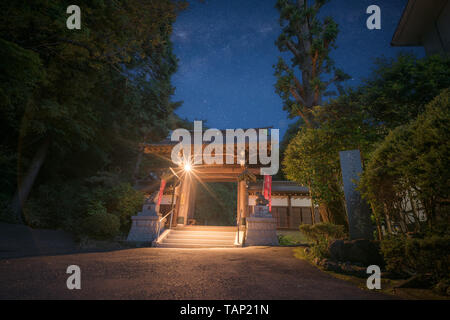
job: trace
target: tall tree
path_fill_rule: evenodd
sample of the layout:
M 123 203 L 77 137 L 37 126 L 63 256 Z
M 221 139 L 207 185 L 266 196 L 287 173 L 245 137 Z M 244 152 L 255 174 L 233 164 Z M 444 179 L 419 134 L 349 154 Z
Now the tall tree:
M 281 52 L 289 51 L 292 55 L 291 63 L 287 63 L 280 56 L 275 73 L 277 77 L 276 90 L 283 100 L 283 109 L 289 112 L 290 117 L 300 116 L 308 127 L 316 127 L 317 125 L 312 115 L 313 107 L 320 105 L 324 94 L 332 94 L 326 90 L 334 83 L 338 90 L 342 90 L 340 83 L 349 78 L 346 74 L 335 67 L 333 62 L 329 55 L 332 48 L 334 48 L 338 32 L 338 27 L 331 17 L 327 17 L 322 20 L 318 15 L 320 10 L 327 0 L 317 0 L 308 4 L 308 0 L 278 0 L 276 6 L 280 13 L 280 24 L 283 30 L 276 43 Z
M 300 117 L 308 128 L 316 128 L 320 126 L 314 115 L 314 109 L 322 103 L 323 96 L 333 94 L 329 89 L 333 83 L 338 91 L 342 91 L 341 83 L 349 78 L 344 72 L 336 68 L 330 56 L 330 51 L 334 48 L 338 32 L 338 25 L 331 17 L 319 18 L 319 11 L 329 0 L 317 0 L 309 2 L 305 0 L 277 0 L 276 7 L 280 13 L 280 24 L 283 30 L 275 43 L 281 52 L 289 52 L 292 58 L 288 64 L 281 56 L 275 68 L 275 73 L 277 80 L 275 87 L 277 92 L 283 100 L 283 109 L 289 112 L 289 118 Z M 317 186 L 312 179 L 314 174 L 296 180 L 309 186 L 312 198 L 320 190 L 312 190 Z M 322 201 L 320 211 L 329 212 L 330 201 L 326 202 Z M 291 155 L 293 149 L 288 147 L 286 153 Z M 333 184 L 330 188 L 338 190 L 338 185 Z M 336 215 L 341 215 L 341 210 L 334 210 Z M 285 171 L 288 177 L 293 178 L 292 174 Z M 333 219 L 339 221 L 343 219 Z
M 359 95 L 351 90 L 325 104 L 320 108 L 314 110 L 314 117 L 321 127 L 315 128 L 301 128 L 294 137 L 292 137 L 284 153 L 283 170 L 287 178 L 309 187 L 313 201 L 320 206 L 319 211 L 323 220 L 342 225 L 347 225 L 342 182 L 342 175 L 339 158 L 339 150 L 360 149 L 364 161 L 374 148 L 374 144 L 381 139 L 378 128 L 368 121 L 359 101 Z

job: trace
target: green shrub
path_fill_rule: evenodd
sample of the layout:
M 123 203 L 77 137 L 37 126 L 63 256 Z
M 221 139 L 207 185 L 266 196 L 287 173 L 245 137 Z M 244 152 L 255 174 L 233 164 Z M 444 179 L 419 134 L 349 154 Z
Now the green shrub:
M 394 273 L 399 273 L 404 272 L 407 267 L 405 251 L 406 244 L 406 240 L 404 236 L 391 236 L 381 241 L 380 245 L 380 249 L 385 261 L 387 270 Z
M 402 236 L 392 236 L 387 239 L 381 241 L 381 252 L 386 263 L 387 270 L 396 273 L 406 272 L 412 274 L 418 274 L 420 275 L 431 274 L 433 281 L 437 282 L 450 274 L 450 236 L 441 237 L 437 236 L 428 237 L 423 239 L 413 239 Z
M 106 207 L 110 213 L 114 214 L 119 218 L 122 231 L 128 232 L 131 225 L 131 216 L 135 215 L 139 212 L 142 207 L 144 199 L 144 194 L 141 192 L 136 190 L 128 183 L 123 183 L 118 185 L 112 189 L 107 200 Z
M 120 183 L 112 187 L 106 186 L 97 187 L 88 194 L 86 213 L 91 216 L 91 212 L 100 213 L 105 213 L 107 212 L 116 216 L 119 218 L 121 232 L 127 232 L 131 225 L 131 216 L 136 215 L 142 207 L 144 196 L 142 192 L 136 190 L 128 183 Z
M 406 248 L 405 252 L 408 262 L 413 270 L 414 270 L 419 274 L 424 274 L 431 273 L 433 280 L 437 281 L 449 276 L 450 272 L 450 237 L 442 237 L 434 236 L 423 239 L 408 239 L 406 242 Z
M 320 223 L 312 225 L 304 224 L 299 227 L 301 232 L 310 240 L 315 243 L 311 246 L 311 253 L 312 257 L 325 258 L 329 257 L 328 246 L 331 240 L 341 239 L 345 237 L 344 226 L 340 225 L 336 225 L 329 223 Z
M 323 240 L 316 243 L 310 247 L 310 252 L 313 257 L 316 257 L 322 259 L 327 258 L 331 257 L 330 256 L 328 249 L 328 242 Z
M 448 278 L 446 279 L 440 280 L 433 288 L 436 293 L 443 295 L 450 295 L 450 279 Z
M 104 203 L 100 200 L 99 200 L 95 199 L 97 200 L 93 200 L 87 204 L 87 215 L 89 216 L 97 214 L 104 214 L 108 213 L 106 207 L 105 209 Z
M 93 214 L 87 217 L 82 220 L 82 233 L 94 239 L 102 240 L 109 239 L 113 238 L 118 235 L 120 228 L 120 222 L 118 217 L 114 215 L 106 213 L 96 213 L 98 214 Z
M 322 126 L 319 128 L 302 128 L 297 133 L 289 142 L 284 153 L 282 165 L 284 174 L 288 180 L 294 181 L 302 185 L 308 185 L 310 189 L 312 197 L 315 203 L 319 203 L 327 207 L 328 221 L 338 224 L 346 224 L 346 215 L 342 200 L 344 196 L 341 186 L 342 185 L 338 150 L 345 150 L 349 145 L 344 146 L 339 143 L 346 139 L 335 139 L 337 133 L 326 126 Z
M 304 224 L 299 227 L 301 232 L 309 239 L 317 243 L 323 240 L 327 241 L 344 238 L 345 236 L 344 226 L 324 222 L 312 225 Z

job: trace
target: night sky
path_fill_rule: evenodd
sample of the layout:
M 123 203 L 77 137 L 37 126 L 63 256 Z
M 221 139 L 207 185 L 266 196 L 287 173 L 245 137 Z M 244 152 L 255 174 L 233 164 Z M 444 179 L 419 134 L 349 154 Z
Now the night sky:
M 180 116 L 189 120 L 205 120 L 208 127 L 223 129 L 228 128 L 253 128 L 271 126 L 280 129 L 281 137 L 292 120 L 288 120 L 286 112 L 282 110 L 282 102 L 274 89 L 275 79 L 273 66 L 281 55 L 274 43 L 280 33 L 279 14 L 274 6 L 275 0 L 207 0 L 203 2 L 193 0 L 186 11 L 182 12 L 175 23 L 173 36 L 174 50 L 179 60 L 179 69 L 173 78 L 173 82 L 176 87 L 175 101 L 183 100 L 184 104 L 175 112 Z M 424 48 L 394 48 L 389 45 L 407 0 L 333 0 L 321 10 L 321 15 L 326 16 L 331 15 L 339 25 L 339 33 L 337 41 L 337 49 L 331 52 L 336 65 L 352 77 L 345 85 L 355 86 L 370 73 L 375 58 L 383 56 L 391 57 L 402 51 L 412 52 L 418 56 L 424 56 Z M 366 8 L 374 3 L 381 8 L 381 30 L 367 30 L 366 25 Z

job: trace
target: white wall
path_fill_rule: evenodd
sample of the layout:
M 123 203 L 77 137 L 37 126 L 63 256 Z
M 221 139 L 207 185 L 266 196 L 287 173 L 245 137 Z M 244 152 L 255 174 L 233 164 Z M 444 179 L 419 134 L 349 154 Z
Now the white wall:
M 291 206 L 294 207 L 310 207 L 311 205 L 311 200 L 310 198 L 302 197 L 292 197 L 291 200 Z M 288 205 L 288 197 L 286 196 L 272 196 L 272 206 L 283 206 L 287 207 Z M 250 195 L 249 198 L 249 204 L 250 206 L 254 206 L 257 197 L 254 195 Z
M 292 197 L 291 199 L 291 203 L 292 207 L 310 207 L 311 205 L 311 199 L 304 197 Z M 288 197 L 286 196 L 272 196 L 272 206 L 283 206 L 287 207 L 288 205 Z M 170 205 L 171 203 L 172 195 L 163 195 L 161 202 L 162 205 Z M 253 206 L 255 205 L 255 201 L 257 197 L 253 195 L 249 195 L 249 205 Z

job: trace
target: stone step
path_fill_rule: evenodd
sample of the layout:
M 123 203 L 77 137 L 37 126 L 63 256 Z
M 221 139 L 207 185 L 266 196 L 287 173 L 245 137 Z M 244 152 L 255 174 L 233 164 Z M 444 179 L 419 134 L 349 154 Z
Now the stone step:
M 197 244 L 173 244 L 161 243 L 157 245 L 157 247 L 164 248 L 235 248 L 238 246 L 232 245 L 219 245 L 213 244 L 215 245 Z
M 232 240 L 227 240 L 207 239 L 194 239 L 190 238 L 176 239 L 167 239 L 167 238 L 162 241 L 162 243 L 182 244 L 185 243 L 204 244 L 223 244 L 225 245 L 230 244 L 234 244 L 234 239 Z
M 237 233 L 235 232 L 215 232 L 195 231 L 185 231 L 171 230 L 170 235 L 187 236 L 193 235 L 197 236 L 201 236 L 220 237 L 229 237 L 233 236 Z
M 170 230 L 166 237 L 161 242 L 157 244 L 157 247 L 174 248 L 231 248 L 235 247 L 234 243 L 236 235 L 236 229 L 232 227 L 196 226 L 184 226 L 186 227 L 181 227 Z
M 237 228 L 236 226 L 205 226 L 197 225 L 199 226 L 194 225 L 190 225 L 188 226 L 178 227 L 173 230 L 196 231 L 211 231 L 230 232 L 236 232 Z
M 169 233 L 169 235 L 165 238 L 170 239 L 183 239 L 187 238 L 196 239 L 208 239 L 227 240 L 234 240 L 235 238 L 235 234 L 225 235 L 221 235 L 201 234 L 185 234 Z

